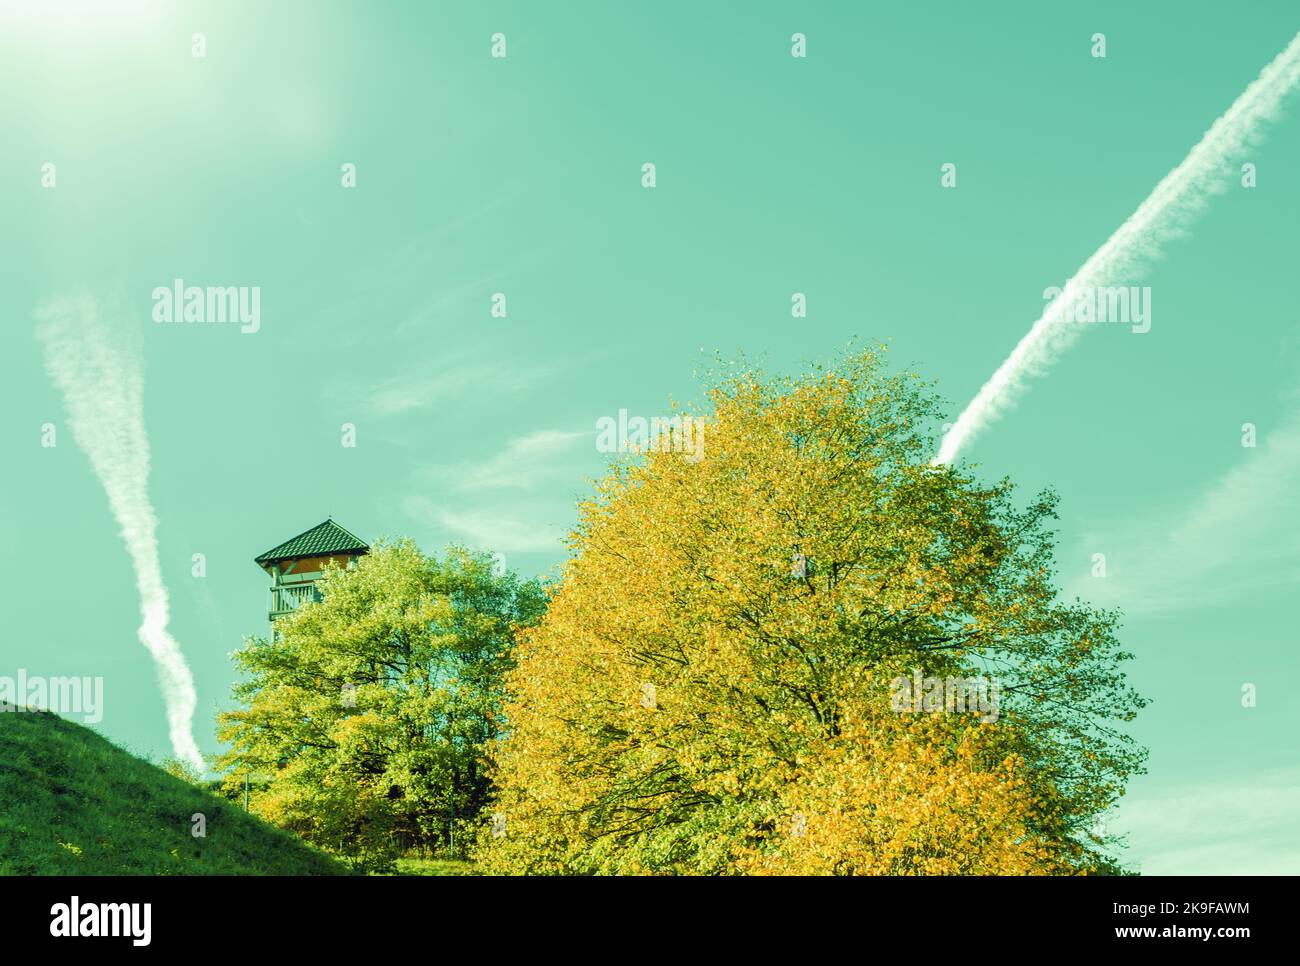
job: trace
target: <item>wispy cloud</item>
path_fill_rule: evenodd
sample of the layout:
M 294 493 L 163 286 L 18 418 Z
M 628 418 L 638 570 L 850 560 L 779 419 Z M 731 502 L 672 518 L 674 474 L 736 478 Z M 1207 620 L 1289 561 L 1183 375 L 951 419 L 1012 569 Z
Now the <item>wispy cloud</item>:
M 423 526 L 442 528 L 475 549 L 496 551 L 504 553 L 555 552 L 562 550 L 565 533 L 561 526 L 539 524 L 514 516 L 508 516 L 498 509 L 451 510 L 440 507 L 428 497 L 415 496 L 407 498 L 404 504 L 404 511 Z
M 583 441 L 587 441 L 586 455 L 595 465 L 594 430 L 539 429 L 510 440 L 485 458 L 428 467 L 416 472 L 412 485 L 417 491 L 402 502 L 404 512 L 420 530 L 440 532 L 445 540 L 464 543 L 476 549 L 507 553 L 560 553 L 574 512 L 574 497 L 582 479 Z
M 290 314 L 308 317 L 329 332 L 329 345 L 354 345 L 379 339 L 414 338 L 422 332 L 464 324 L 466 317 L 486 317 L 489 295 L 493 290 L 508 289 L 519 271 L 542 261 L 549 252 L 543 248 L 504 253 L 496 246 L 489 261 L 475 260 L 471 253 L 479 250 L 473 241 L 492 231 L 491 220 L 506 211 L 526 192 L 521 182 L 472 209 L 433 221 L 426 229 L 399 242 L 377 248 L 358 260 L 353 270 L 336 279 L 324 298 L 312 291 L 283 306 Z M 357 325 L 357 319 L 372 317 L 381 310 L 391 322 L 380 329 Z
M 1075 339 L 1083 326 L 1065 322 L 1065 312 L 1082 292 L 1100 287 L 1131 283 L 1160 252 L 1164 243 L 1177 236 L 1206 205 L 1214 194 L 1227 190 L 1231 162 L 1262 137 L 1264 126 L 1278 115 L 1284 98 L 1300 84 L 1300 34 L 1296 35 L 1286 49 L 1261 72 L 1176 168 L 1171 171 L 1114 234 L 1085 263 L 971 401 L 942 440 L 935 463 L 952 463 L 966 444 L 1016 402 L 1030 377 L 1042 374 Z
M 1084 554 L 1106 553 L 1106 578 L 1079 577 L 1069 584 L 1068 591 L 1095 602 L 1122 606 L 1131 616 L 1184 613 L 1193 608 L 1253 598 L 1279 587 L 1294 588 L 1300 581 L 1300 509 L 1296 502 L 1296 481 L 1300 479 L 1300 415 L 1278 429 L 1260 435 L 1258 449 L 1241 449 L 1241 462 L 1186 505 L 1153 517 L 1150 513 L 1085 538 Z
M 1250 774 L 1218 776 L 1199 783 L 1149 795 L 1138 793 L 1122 802 L 1110 830 L 1127 836 L 1131 850 L 1142 855 L 1140 871 L 1146 875 L 1205 874 L 1300 874 L 1300 828 L 1295 819 L 1300 813 L 1300 769 L 1290 768 Z
M 191 729 L 197 699 L 192 675 L 177 641 L 168 633 L 169 603 L 159 564 L 156 516 L 148 494 L 150 450 L 143 417 L 143 372 L 138 350 L 124 331 L 109 329 L 94 299 L 81 297 L 55 299 L 41 306 L 36 315 L 47 370 L 62 395 L 74 439 L 86 455 L 105 490 L 135 570 L 142 622 L 137 635 L 156 663 L 168 717 L 171 743 L 176 756 L 202 771 L 203 761 Z
M 507 361 L 478 362 L 471 363 L 462 359 L 449 361 L 436 367 L 428 366 L 411 370 L 383 381 L 370 389 L 366 404 L 369 411 L 376 416 L 391 416 L 430 408 L 441 403 L 488 391 L 516 391 L 530 387 L 548 374 L 549 370 L 542 366 L 530 367 Z
M 436 467 L 429 472 L 430 478 L 444 481 L 452 489 L 460 491 L 477 491 L 487 489 L 505 489 L 528 490 L 545 481 L 572 476 L 572 468 L 564 459 L 573 453 L 579 440 L 593 438 L 593 431 L 539 430 L 510 441 L 497 453 L 479 462 L 462 462 L 449 467 Z

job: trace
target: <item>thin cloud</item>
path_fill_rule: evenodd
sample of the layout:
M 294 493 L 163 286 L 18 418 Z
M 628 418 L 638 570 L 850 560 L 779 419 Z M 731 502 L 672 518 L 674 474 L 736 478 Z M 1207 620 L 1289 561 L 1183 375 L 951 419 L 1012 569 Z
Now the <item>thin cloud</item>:
M 1071 592 L 1095 602 L 1122 606 L 1131 616 L 1185 613 L 1194 608 L 1255 598 L 1277 587 L 1293 588 L 1300 579 L 1300 514 L 1296 508 L 1296 480 L 1300 478 L 1300 414 L 1278 429 L 1260 436 L 1257 449 L 1242 449 L 1242 463 L 1226 473 L 1189 504 L 1153 520 L 1148 515 L 1087 538 L 1082 553 L 1104 552 L 1108 569 L 1105 578 L 1078 577 L 1069 586 Z
M 389 378 L 372 388 L 366 403 L 368 410 L 375 416 L 391 416 L 430 408 L 441 403 L 460 398 L 469 393 L 479 393 L 486 390 L 515 391 L 530 387 L 546 375 L 546 371 L 538 367 L 527 368 L 513 363 L 495 361 L 490 363 L 455 363 L 435 369 L 426 367 Z
M 567 477 L 573 475 L 563 458 L 571 454 L 578 440 L 591 438 L 593 433 L 589 431 L 539 430 L 508 442 L 500 452 L 481 462 L 464 462 L 451 467 L 439 467 L 430 472 L 430 478 L 444 481 L 453 489 L 460 491 L 477 491 L 487 489 L 507 489 L 528 490 L 547 480 Z
M 1072 307 L 1080 294 L 1099 287 L 1131 283 L 1147 264 L 1159 256 L 1164 243 L 1177 236 L 1205 206 L 1213 195 L 1226 190 L 1231 162 L 1240 158 L 1244 150 L 1261 139 L 1266 124 L 1278 116 L 1284 98 L 1300 84 L 1300 32 L 1285 50 L 1261 72 L 1176 168 L 1171 171 L 1114 234 L 1082 266 L 981 389 L 944 436 L 934 463 L 953 463 L 965 445 L 1012 406 L 1032 376 L 1041 375 L 1075 339 L 1083 326 L 1065 321 L 1067 307 Z
M 159 562 L 156 515 L 148 494 L 150 450 L 143 417 L 143 373 L 138 351 L 126 341 L 125 332 L 109 330 L 94 299 L 83 297 L 54 299 L 41 306 L 36 315 L 48 373 L 62 395 L 75 442 L 86 454 L 105 491 L 134 567 L 142 622 L 137 634 L 155 661 L 167 710 L 171 743 L 176 756 L 201 771 L 205 767 L 192 731 L 197 696 L 191 672 L 178 643 L 168 631 L 169 601 Z
M 557 552 L 563 548 L 564 532 L 558 526 L 533 523 L 494 509 L 452 510 L 440 508 L 431 500 L 425 497 L 410 497 L 404 503 L 404 511 L 424 527 L 445 529 L 475 549 L 495 551 L 504 553 Z
M 1126 798 L 1120 806 L 1110 831 L 1125 835 L 1132 850 L 1143 855 L 1141 873 L 1151 875 L 1300 874 L 1300 829 L 1295 818 L 1300 812 L 1300 770 L 1292 768 L 1257 773 L 1219 776 L 1166 792 Z

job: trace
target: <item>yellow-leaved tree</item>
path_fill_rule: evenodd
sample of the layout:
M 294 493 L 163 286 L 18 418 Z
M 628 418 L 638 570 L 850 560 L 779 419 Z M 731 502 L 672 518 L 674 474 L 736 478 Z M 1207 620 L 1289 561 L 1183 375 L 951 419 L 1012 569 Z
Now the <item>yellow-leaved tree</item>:
M 750 371 L 729 375 L 712 388 L 702 447 L 683 454 L 664 444 L 616 466 L 581 509 L 570 558 L 543 620 L 524 634 L 506 683 L 506 736 L 494 749 L 497 797 L 479 839 L 479 858 L 486 871 L 525 873 L 1047 874 L 1118 871 L 1093 823 L 1117 799 L 1145 756 L 1121 728 L 1144 703 L 1123 681 L 1115 614 L 1057 600 L 1052 560 L 1055 497 L 1049 492 L 1017 507 L 1009 481 L 984 486 L 959 469 L 930 465 L 940 407 L 915 375 L 889 373 L 879 351 L 866 351 L 798 378 L 771 379 Z

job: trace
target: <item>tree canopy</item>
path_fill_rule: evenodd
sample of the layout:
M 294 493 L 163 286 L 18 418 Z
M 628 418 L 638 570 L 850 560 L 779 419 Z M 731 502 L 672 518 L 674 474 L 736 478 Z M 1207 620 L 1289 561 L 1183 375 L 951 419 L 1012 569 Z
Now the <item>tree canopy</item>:
M 494 570 L 492 557 L 453 547 L 442 559 L 423 555 L 410 540 L 378 546 L 351 569 L 331 569 L 319 583 L 323 598 L 278 621 L 276 639 L 252 638 L 233 656 L 247 677 L 234 689 L 242 708 L 221 715 L 219 736 L 232 746 L 221 762 L 230 792 L 250 779 L 254 812 L 368 868 L 384 868 L 397 853 L 413 848 L 446 849 L 463 830 L 472 829 L 490 790 L 483 757 L 487 742 L 498 735 L 500 691 L 516 628 L 536 620 L 545 602 L 540 586 Z
M 508 730 L 494 746 L 496 798 L 480 834 L 480 861 L 489 872 L 652 873 L 1010 874 L 1115 871 L 1093 821 L 1115 802 L 1145 757 L 1123 728 L 1144 702 L 1124 681 L 1117 614 L 1057 599 L 1053 558 L 1055 496 L 1048 491 L 1020 505 L 1009 481 L 983 484 L 962 469 L 930 464 L 941 407 L 915 375 L 889 373 L 879 352 L 867 351 L 801 377 L 771 379 L 752 371 L 730 376 L 711 389 L 702 460 L 662 447 L 614 466 L 580 510 L 570 558 L 542 621 L 522 633 L 506 682 Z M 930 678 L 993 681 L 999 697 L 995 716 L 965 707 L 898 710 L 899 681 Z

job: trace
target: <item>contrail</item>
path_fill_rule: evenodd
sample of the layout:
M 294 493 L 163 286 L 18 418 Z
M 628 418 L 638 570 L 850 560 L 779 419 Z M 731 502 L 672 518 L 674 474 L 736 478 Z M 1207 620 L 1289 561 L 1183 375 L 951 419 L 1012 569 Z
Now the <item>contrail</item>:
M 1084 264 L 972 400 L 943 438 L 934 463 L 951 463 L 965 445 L 1009 407 L 1024 388 L 1026 377 L 1040 373 L 1075 339 L 1082 326 L 1064 322 L 1065 312 L 1085 290 L 1129 281 L 1159 255 L 1163 242 L 1177 236 L 1214 195 L 1227 189 L 1229 164 L 1261 137 L 1264 126 L 1278 115 L 1283 100 L 1300 82 L 1300 32 L 1287 48 L 1271 62 L 1214 124 L 1180 164 L 1158 184 L 1152 193 L 1108 240 Z
M 156 662 L 167 713 L 174 755 L 203 772 L 204 764 L 191 730 L 197 697 L 193 677 L 179 646 L 168 631 L 169 605 L 159 563 L 155 513 L 148 495 L 150 452 L 143 417 L 143 376 L 137 345 L 127 340 L 125 332 L 109 331 L 93 298 L 59 298 L 43 304 L 36 314 L 38 339 L 43 343 L 46 368 L 63 397 L 74 439 L 87 456 L 105 491 L 135 569 L 142 621 L 137 634 Z

